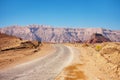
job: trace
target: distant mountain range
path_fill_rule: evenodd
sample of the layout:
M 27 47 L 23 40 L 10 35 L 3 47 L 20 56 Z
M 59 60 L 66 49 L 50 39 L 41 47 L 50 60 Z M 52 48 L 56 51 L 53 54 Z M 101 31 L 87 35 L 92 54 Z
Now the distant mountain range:
M 0 32 L 3 33 L 10 35 L 16 36 L 22 38 L 22 39 L 31 40 L 36 40 L 44 42 L 55 42 L 59 43 L 64 42 L 79 42 L 83 41 L 82 42 L 86 41 L 91 38 L 91 35 L 95 33 L 99 33 L 106 37 L 107 38 L 108 38 L 112 41 L 116 42 L 120 42 L 120 30 L 116 31 L 115 30 L 111 30 L 99 28 L 55 28 L 50 26 L 42 25 L 30 25 L 26 26 L 11 26 L 3 28 L 0 28 Z

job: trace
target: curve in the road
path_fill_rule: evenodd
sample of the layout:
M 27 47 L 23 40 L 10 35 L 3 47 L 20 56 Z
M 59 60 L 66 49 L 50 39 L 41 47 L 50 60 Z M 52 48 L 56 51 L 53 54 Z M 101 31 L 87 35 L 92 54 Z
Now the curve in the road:
M 38 59 L 32 61 L 27 63 L 21 64 L 15 67 L 5 71 L 0 71 L 0 80 L 54 80 L 55 78 L 60 72 L 63 68 L 69 64 L 73 57 L 71 48 L 69 47 L 68 47 L 61 45 L 54 45 L 56 49 L 56 52 L 48 55 L 42 58 Z

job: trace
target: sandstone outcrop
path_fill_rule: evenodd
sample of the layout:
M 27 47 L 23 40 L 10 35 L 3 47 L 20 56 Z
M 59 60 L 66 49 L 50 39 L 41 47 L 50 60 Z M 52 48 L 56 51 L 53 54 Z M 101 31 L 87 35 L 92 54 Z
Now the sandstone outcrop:
M 91 39 L 86 42 L 91 43 L 98 43 L 107 42 L 111 42 L 109 38 L 104 37 L 103 35 L 98 33 L 94 33 L 91 37 Z

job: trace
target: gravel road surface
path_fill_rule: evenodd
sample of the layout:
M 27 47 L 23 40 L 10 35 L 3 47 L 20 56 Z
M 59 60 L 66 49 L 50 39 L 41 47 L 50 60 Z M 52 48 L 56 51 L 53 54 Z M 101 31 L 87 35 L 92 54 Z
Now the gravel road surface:
M 72 48 L 64 46 L 60 44 L 57 44 L 53 46 L 56 48 L 56 52 L 55 53 L 51 53 L 48 55 L 38 59 L 25 63 L 21 64 L 7 70 L 1 71 L 0 72 L 0 80 L 54 80 L 58 74 L 62 71 L 62 69 L 66 66 L 72 61 L 73 57 L 73 53 L 72 50 L 73 52 Z

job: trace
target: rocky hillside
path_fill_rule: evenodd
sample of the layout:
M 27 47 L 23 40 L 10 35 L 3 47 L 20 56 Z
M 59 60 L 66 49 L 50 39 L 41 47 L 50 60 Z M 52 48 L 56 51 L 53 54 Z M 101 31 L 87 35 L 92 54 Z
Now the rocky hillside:
M 0 33 L 0 51 L 6 49 L 12 48 L 18 46 L 19 46 L 19 45 L 21 41 L 21 39 L 16 37 L 7 35 L 2 33 Z
M 88 40 L 93 33 L 97 33 L 96 32 L 101 34 L 107 38 L 108 38 L 112 41 L 114 41 L 119 42 L 120 40 L 120 29 L 119 31 L 115 31 L 99 28 L 54 28 L 50 26 L 42 25 L 29 25 L 27 26 L 13 26 L 2 28 L 0 28 L 0 32 L 5 33 L 11 35 L 13 35 L 19 37 L 23 39 L 32 40 L 36 40 L 46 42 L 59 42 L 57 43 L 62 42 L 79 42 Z
M 0 34 L 0 51 L 14 50 L 18 49 L 27 48 L 35 48 L 39 47 L 39 46 L 41 43 L 37 41 L 31 41 L 23 40 L 20 38 L 16 38 L 18 37 L 8 35 L 1 33 Z
M 91 37 L 91 39 L 86 42 L 91 43 L 98 43 L 107 42 L 111 42 L 109 38 L 104 37 L 103 35 L 98 33 L 94 33 Z

